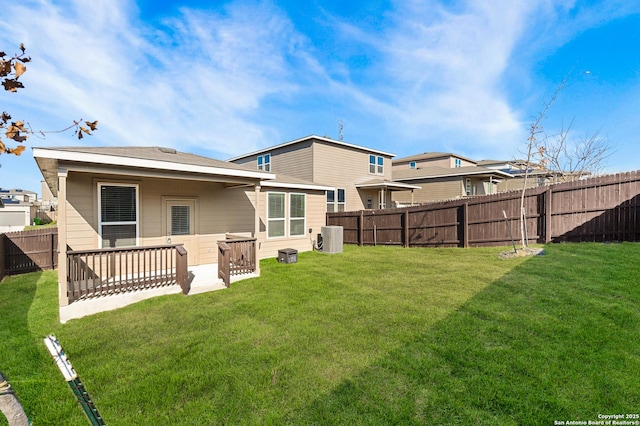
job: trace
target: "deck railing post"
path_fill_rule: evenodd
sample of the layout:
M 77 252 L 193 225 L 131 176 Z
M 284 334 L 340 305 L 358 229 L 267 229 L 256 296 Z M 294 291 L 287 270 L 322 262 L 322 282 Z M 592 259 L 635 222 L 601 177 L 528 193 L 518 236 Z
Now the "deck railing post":
M 188 294 L 189 290 L 188 273 L 188 256 L 187 251 L 182 245 L 176 246 L 176 278 L 184 294 Z
M 222 279 L 226 287 L 229 287 L 230 283 L 230 247 L 226 242 L 222 241 L 218 241 L 218 278 Z

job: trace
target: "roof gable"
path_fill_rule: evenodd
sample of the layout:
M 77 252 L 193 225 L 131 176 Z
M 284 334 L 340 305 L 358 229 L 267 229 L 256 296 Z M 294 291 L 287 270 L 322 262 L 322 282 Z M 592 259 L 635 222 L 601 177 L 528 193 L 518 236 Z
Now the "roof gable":
M 383 151 L 335 140 L 326 137 L 322 137 L 315 135 L 311 135 L 302 138 L 269 147 L 256 151 L 231 158 L 227 161 L 231 162 L 273 151 L 278 149 L 303 143 L 310 141 L 317 141 L 339 147 L 358 150 L 377 155 L 389 157 L 395 157 L 395 154 L 390 153 Z

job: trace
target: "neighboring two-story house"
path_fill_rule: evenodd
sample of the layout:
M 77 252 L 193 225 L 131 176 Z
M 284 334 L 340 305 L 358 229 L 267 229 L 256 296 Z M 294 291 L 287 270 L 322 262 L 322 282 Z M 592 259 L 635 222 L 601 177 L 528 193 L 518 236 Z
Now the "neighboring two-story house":
M 422 187 L 411 192 L 397 192 L 393 194 L 393 201 L 399 206 L 417 203 L 460 198 L 467 196 L 491 194 L 498 192 L 498 185 L 502 182 L 509 179 L 513 176 L 505 171 L 480 166 L 476 161 L 453 153 L 428 152 L 420 154 L 393 160 L 392 165 L 392 178 L 394 182 L 414 185 Z
M 395 155 L 390 153 L 314 135 L 302 138 L 229 159 L 232 163 L 251 166 L 257 170 L 277 174 L 282 173 L 319 184 L 333 187 L 326 194 L 326 212 L 349 211 L 367 209 L 383 209 L 393 207 L 392 194 L 397 191 L 407 192 L 408 196 L 420 187 L 409 183 L 395 182 L 392 178 L 392 159 Z

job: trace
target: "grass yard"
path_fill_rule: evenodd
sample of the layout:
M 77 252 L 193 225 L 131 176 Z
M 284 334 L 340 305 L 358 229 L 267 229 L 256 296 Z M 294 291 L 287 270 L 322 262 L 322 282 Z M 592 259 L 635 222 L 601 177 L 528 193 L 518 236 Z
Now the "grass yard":
M 640 244 L 549 244 L 544 256 L 500 260 L 498 253 L 506 248 L 466 249 L 414 249 L 346 246 L 343 254 L 300 253 L 297 264 L 279 264 L 273 259 L 261 261 L 262 277 L 233 284 L 230 289 L 191 296 L 173 295 L 151 299 L 122 309 L 60 324 L 57 320 L 55 273 L 46 272 L 6 278 L 0 285 L 0 370 L 6 373 L 34 425 L 87 425 L 86 418 L 41 341 L 46 334 L 55 333 L 108 425 L 172 425 L 255 424 L 330 425 L 343 424 L 551 425 L 556 421 L 596 421 L 599 414 L 636 414 L 640 409 Z

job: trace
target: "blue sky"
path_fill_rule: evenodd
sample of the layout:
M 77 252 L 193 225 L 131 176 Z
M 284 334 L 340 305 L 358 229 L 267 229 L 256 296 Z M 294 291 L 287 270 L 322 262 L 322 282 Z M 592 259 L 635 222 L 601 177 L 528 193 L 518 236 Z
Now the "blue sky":
M 428 151 L 447 151 L 475 159 L 510 159 L 523 157 L 528 127 L 566 75 L 567 83 L 542 125 L 551 134 L 572 119 L 575 138 L 599 132 L 616 148 L 604 171 L 613 172 L 640 169 L 637 155 L 640 144 L 640 3 L 626 0 L 596 1 L 541 0 L 429 1 L 231 1 L 25 0 L 4 5 L 0 20 L 0 47 L 11 55 L 22 41 L 33 60 L 21 79 L 27 88 L 17 93 L 2 92 L 0 109 L 8 111 L 14 119 L 28 121 L 34 130 L 62 130 L 76 118 L 101 121 L 95 135 L 78 141 L 69 133 L 29 138 L 26 146 L 119 146 L 128 145 L 171 146 L 180 150 L 222 159 L 314 134 L 338 139 L 341 121 L 343 141 L 395 153 L 400 157 Z M 20 157 L 1 155 L 0 186 L 39 190 L 41 177 L 29 149 Z

